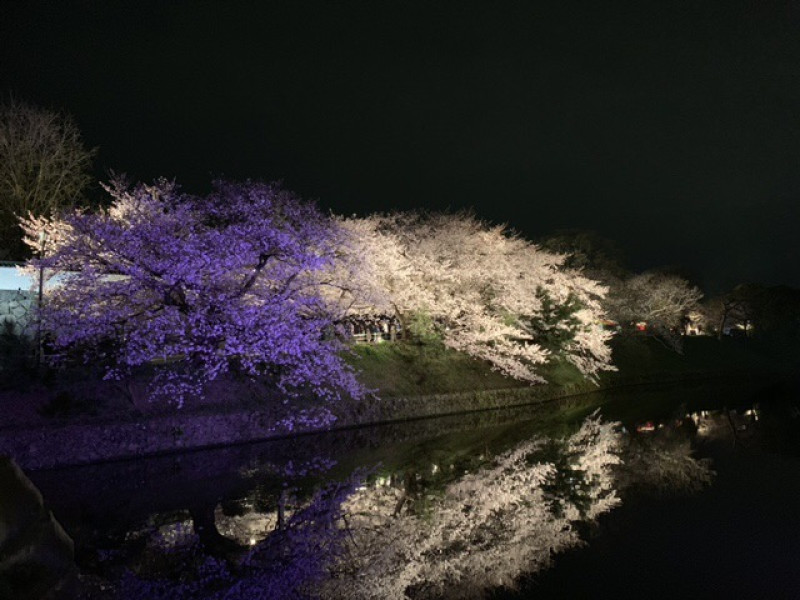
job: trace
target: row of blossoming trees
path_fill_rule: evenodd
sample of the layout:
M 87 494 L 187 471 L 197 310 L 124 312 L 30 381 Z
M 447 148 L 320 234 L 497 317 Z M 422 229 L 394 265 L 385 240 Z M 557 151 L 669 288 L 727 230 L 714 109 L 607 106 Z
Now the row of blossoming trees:
M 562 256 L 541 250 L 502 226 L 490 226 L 467 214 L 397 213 L 347 218 L 331 217 L 276 184 L 215 182 L 212 193 L 201 197 L 183 193 L 171 182 L 160 181 L 151 186 L 114 183 L 106 187 L 113 200 L 108 208 L 95 212 L 70 212 L 53 218 L 31 217 L 22 220 L 27 242 L 38 256 L 28 268 L 63 275 L 43 304 L 40 318 L 54 355 L 74 357 L 106 367 L 107 378 L 126 378 L 144 364 L 154 371 L 151 391 L 179 402 L 202 391 L 205 384 L 232 370 L 271 379 L 283 393 L 309 392 L 332 400 L 344 393 L 358 398 L 364 391 L 342 357 L 344 339 L 337 324 L 349 315 L 394 314 L 402 324 L 423 314 L 434 324 L 445 345 L 486 361 L 509 376 L 532 382 L 542 381 L 537 368 L 554 356 L 572 363 L 588 378 L 610 368 L 609 334 L 600 325 L 605 288 L 574 270 L 564 269 Z

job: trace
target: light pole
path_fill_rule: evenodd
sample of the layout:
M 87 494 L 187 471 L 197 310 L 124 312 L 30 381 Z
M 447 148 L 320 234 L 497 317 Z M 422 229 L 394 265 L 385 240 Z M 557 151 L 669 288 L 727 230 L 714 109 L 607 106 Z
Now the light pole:
M 46 243 L 48 239 L 48 235 L 46 231 L 42 231 L 39 235 L 39 261 L 39 270 L 37 314 L 37 338 L 36 345 L 37 349 L 36 362 L 36 369 L 38 374 L 40 368 L 43 351 L 42 336 L 42 315 L 44 276 L 44 267 L 42 263 L 45 256 Z

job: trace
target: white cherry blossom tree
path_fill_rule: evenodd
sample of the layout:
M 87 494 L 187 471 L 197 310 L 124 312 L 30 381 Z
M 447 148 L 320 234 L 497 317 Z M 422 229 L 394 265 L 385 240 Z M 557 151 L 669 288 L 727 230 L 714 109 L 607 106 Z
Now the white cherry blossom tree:
M 622 324 L 645 322 L 647 332 L 676 350 L 681 351 L 680 331 L 684 320 L 690 312 L 698 308 L 703 295 L 702 291 L 680 276 L 655 272 L 647 272 L 632 276 L 616 287 L 608 302 L 611 315 Z
M 536 368 L 556 353 L 577 366 L 585 376 L 594 377 L 602 370 L 612 369 L 609 336 L 600 323 L 603 313 L 601 302 L 607 290 L 603 286 L 576 271 L 563 268 L 564 256 L 545 252 L 502 226 L 491 226 L 468 214 L 433 214 L 409 212 L 339 220 L 341 227 L 349 232 L 350 245 L 344 250 L 339 266 L 343 273 L 330 279 L 339 281 L 337 303 L 343 311 L 394 313 L 406 329 L 409 319 L 416 313 L 428 314 L 436 324 L 445 345 L 489 362 L 497 369 L 512 377 L 533 382 L 543 381 Z M 357 271 L 345 267 L 349 260 L 363 267 Z M 552 308 L 566 306 L 571 308 L 562 314 Z

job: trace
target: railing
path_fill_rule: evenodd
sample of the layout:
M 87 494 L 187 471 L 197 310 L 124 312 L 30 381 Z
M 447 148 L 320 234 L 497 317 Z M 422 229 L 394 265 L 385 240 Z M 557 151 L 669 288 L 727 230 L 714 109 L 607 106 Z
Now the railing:
M 391 315 L 371 315 L 366 314 L 358 316 L 354 315 L 344 318 L 337 322 L 337 325 L 343 328 L 348 339 L 355 343 L 379 343 L 385 341 L 394 341 L 402 338 L 403 329 L 398 319 Z

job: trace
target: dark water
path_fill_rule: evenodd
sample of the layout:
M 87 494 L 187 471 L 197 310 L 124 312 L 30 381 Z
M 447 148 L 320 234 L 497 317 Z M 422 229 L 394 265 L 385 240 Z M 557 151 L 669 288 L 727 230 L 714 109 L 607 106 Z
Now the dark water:
M 700 444 L 698 455 L 712 458 L 716 476 L 712 485 L 700 493 L 631 498 L 619 508 L 601 517 L 598 528 L 585 547 L 559 556 L 554 568 L 526 578 L 517 593 L 498 593 L 494 598 L 612 598 L 616 597 L 677 598 L 800 598 L 800 458 L 796 455 L 775 454 L 753 446 L 735 448 L 728 439 Z M 794 427 L 800 426 L 800 419 L 795 419 Z
M 191 526 L 208 552 L 235 562 L 236 553 L 269 537 L 286 497 L 307 498 L 322 485 L 347 479 L 356 469 L 368 469 L 370 485 L 424 488 L 435 494 L 464 474 L 483 468 L 496 456 L 531 438 L 564 438 L 599 405 L 603 419 L 622 422 L 628 438 L 646 444 L 671 430 L 691 442 L 696 459 L 709 459 L 716 474 L 711 484 L 692 492 L 634 482 L 619 492 L 623 503 L 580 530 L 586 545 L 556 554 L 551 567 L 518 579 L 518 589 L 490 592 L 496 598 L 572 598 L 657 597 L 800 598 L 800 458 L 797 430 L 800 420 L 794 386 L 721 381 L 711 384 L 654 389 L 642 387 L 572 399 L 557 404 L 404 423 L 134 461 L 29 473 L 53 512 L 76 543 L 79 566 L 86 576 L 88 595 L 115 597 L 113 582 L 124 570 L 141 570 L 153 538 L 179 538 L 184 529 Z

